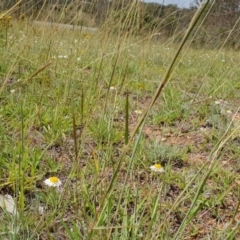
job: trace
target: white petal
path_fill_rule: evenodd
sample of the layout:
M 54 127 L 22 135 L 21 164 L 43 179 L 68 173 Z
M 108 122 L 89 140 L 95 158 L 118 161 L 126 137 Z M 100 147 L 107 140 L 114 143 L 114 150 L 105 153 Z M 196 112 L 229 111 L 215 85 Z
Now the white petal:
M 12 215 L 17 215 L 18 213 L 16 209 L 15 201 L 14 200 L 11 195 L 1 195 L 0 193 L 0 207 L 7 211 L 8 212 L 14 214 Z

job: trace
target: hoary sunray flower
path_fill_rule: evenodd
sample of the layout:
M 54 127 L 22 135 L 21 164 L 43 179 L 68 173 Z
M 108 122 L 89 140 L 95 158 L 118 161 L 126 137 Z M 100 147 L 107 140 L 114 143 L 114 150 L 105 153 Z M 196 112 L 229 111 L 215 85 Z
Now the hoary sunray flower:
M 142 110 L 137 109 L 137 110 L 134 111 L 135 113 L 140 115 L 141 113 L 142 115 Z
M 117 90 L 117 87 L 113 86 L 112 87 L 111 85 L 110 90 L 113 91 Z
M 44 183 L 49 186 L 52 187 L 58 187 L 62 185 L 62 183 L 59 178 L 54 176 L 55 177 L 51 177 L 45 180 Z
M 151 171 L 155 172 L 159 172 L 160 173 L 165 172 L 164 168 L 160 165 L 162 164 L 155 164 L 151 166 L 150 167 Z
M 58 58 L 63 59 L 67 59 L 69 57 L 65 55 L 59 55 Z

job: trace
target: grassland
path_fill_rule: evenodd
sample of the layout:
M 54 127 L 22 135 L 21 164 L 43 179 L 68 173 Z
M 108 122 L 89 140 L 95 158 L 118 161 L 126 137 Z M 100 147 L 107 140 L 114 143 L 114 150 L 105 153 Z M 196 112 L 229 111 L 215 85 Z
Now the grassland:
M 128 36 L 128 33 L 120 35 L 108 33 L 103 29 L 93 33 L 86 33 L 64 29 L 38 27 L 26 21 L 16 21 L 7 32 L 2 31 L 0 41 L 0 102 L 0 176 L 1 180 L 0 187 L 2 195 L 8 194 L 14 197 L 19 214 L 14 216 L 9 212 L 1 210 L 0 223 L 0 233 L 3 239 L 219 239 L 239 239 L 239 173 L 240 169 L 239 154 L 239 115 L 238 111 L 240 82 L 239 53 L 230 50 L 200 49 L 185 47 L 167 85 L 151 110 L 144 124 L 126 150 L 125 145 L 143 113 L 147 109 L 173 58 L 177 48 L 171 41 L 158 41 L 149 36 Z M 56 175 L 64 184 L 58 188 L 51 188 L 44 185 L 44 179 Z M 150 172 L 150 166 L 159 162 L 165 169 L 164 173 Z

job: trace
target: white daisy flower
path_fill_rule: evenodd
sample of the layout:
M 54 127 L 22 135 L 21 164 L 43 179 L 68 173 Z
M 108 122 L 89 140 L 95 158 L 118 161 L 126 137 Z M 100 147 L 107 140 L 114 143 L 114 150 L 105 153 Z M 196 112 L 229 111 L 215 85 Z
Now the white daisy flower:
M 112 91 L 117 90 L 117 87 L 113 86 L 111 86 L 110 89 Z
M 137 109 L 137 110 L 134 111 L 135 113 L 140 115 L 141 113 L 142 115 L 142 110 Z
M 43 182 L 48 186 L 53 187 L 58 187 L 62 185 L 62 183 L 59 178 L 55 177 L 51 177 L 47 179 Z
M 65 55 L 59 55 L 58 58 L 62 59 L 66 59 L 69 58 Z
M 162 164 L 155 164 L 151 166 L 150 167 L 151 171 L 156 172 L 162 173 L 165 172 L 164 168 L 160 165 Z

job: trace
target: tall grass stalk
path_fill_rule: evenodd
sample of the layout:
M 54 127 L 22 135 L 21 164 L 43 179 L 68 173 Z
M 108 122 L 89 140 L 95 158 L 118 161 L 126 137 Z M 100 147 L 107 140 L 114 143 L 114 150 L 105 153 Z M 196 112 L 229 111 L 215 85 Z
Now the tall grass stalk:
M 126 33 L 122 41 L 120 39 L 119 42 L 117 49 L 117 54 L 116 58 L 114 62 L 114 64 L 111 75 L 108 85 L 108 87 L 106 95 L 104 110 L 104 113 L 106 113 L 107 106 L 108 100 L 110 89 L 112 85 L 113 80 L 115 75 L 116 68 L 118 64 L 118 62 L 122 52 L 124 44 L 126 40 L 127 35 Z
M 159 97 L 167 83 L 169 82 L 172 72 L 180 54 L 189 37 L 197 23 L 200 18 L 205 11 L 205 10 L 210 2 L 210 0 L 208 0 L 204 3 L 202 3 L 193 17 L 185 34 L 168 68 L 158 88 L 153 96 L 153 98 L 151 102 L 147 108 L 133 131 L 132 135 L 129 141 L 132 141 L 133 138 L 146 117 L 156 101 Z
M 4 12 L 1 16 L 1 18 L 3 18 L 14 11 L 15 11 L 18 6 L 23 0 L 20 0 L 14 4 L 11 8 Z
M 128 91 L 126 91 L 126 96 L 125 111 L 125 145 L 129 144 L 128 143 L 129 133 L 129 104 Z
M 78 155 L 78 145 L 77 130 L 76 124 L 75 113 L 73 109 L 72 117 L 73 131 L 74 146 L 75 154 L 75 161 L 77 161 Z
M 191 21 L 183 39 L 180 44 L 172 60 L 158 88 L 155 93 L 151 102 L 140 119 L 133 132 L 129 140 L 129 142 L 125 147 L 120 157 L 119 158 L 118 163 L 106 193 L 101 202 L 101 206 L 106 206 L 106 200 L 110 197 L 108 196 L 111 195 L 112 188 L 113 190 L 114 183 L 117 177 L 123 160 L 134 138 L 140 127 L 143 127 L 149 112 L 153 106 L 157 99 L 158 99 L 164 88 L 170 79 L 171 74 L 175 64 L 176 64 L 178 58 L 189 36 L 193 30 L 202 14 L 203 14 L 210 1 L 209 0 L 205 2 L 207 3 L 202 3 L 201 7 L 199 7 L 199 8 Z M 136 152 L 138 141 L 137 141 L 134 149 L 132 153 L 132 156 L 134 156 Z M 93 231 L 93 227 L 90 231 L 89 236 L 91 237 Z M 95 223 L 97 223 L 98 222 L 96 218 Z M 133 160 L 130 163 L 131 166 Z

